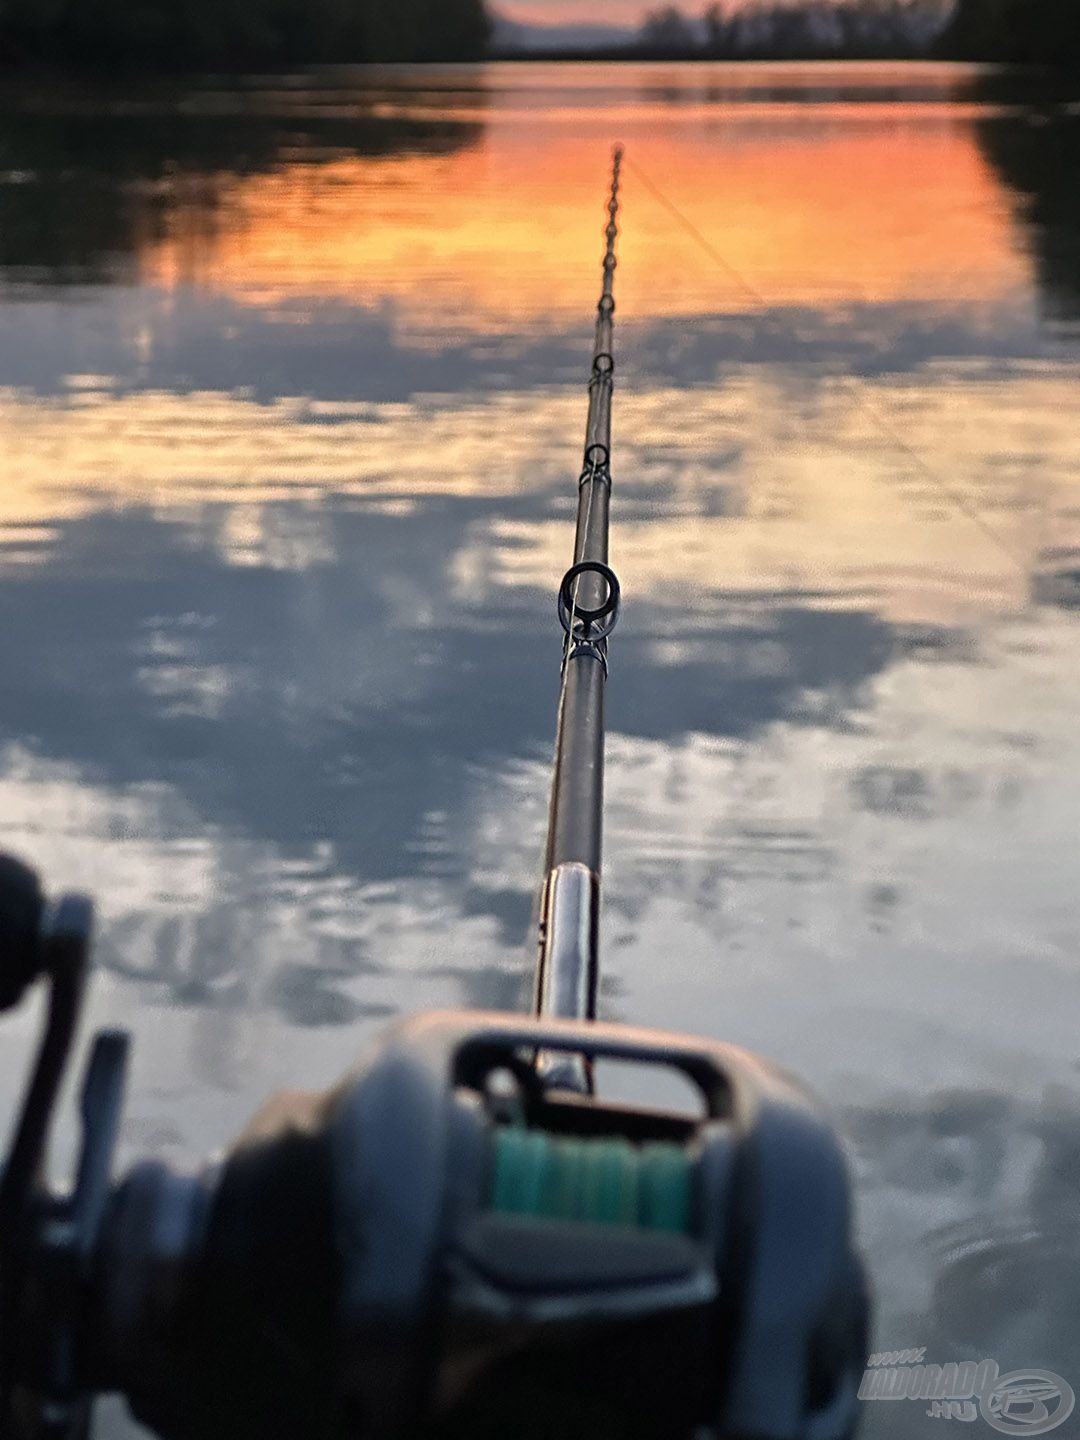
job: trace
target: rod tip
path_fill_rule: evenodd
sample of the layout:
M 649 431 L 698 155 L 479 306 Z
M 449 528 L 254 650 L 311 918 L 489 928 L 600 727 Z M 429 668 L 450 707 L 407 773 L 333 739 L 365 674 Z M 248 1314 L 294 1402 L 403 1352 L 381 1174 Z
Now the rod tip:
M 621 162 L 623 157 L 624 148 L 621 142 L 617 142 L 613 147 L 612 154 L 613 161 L 616 165 Z

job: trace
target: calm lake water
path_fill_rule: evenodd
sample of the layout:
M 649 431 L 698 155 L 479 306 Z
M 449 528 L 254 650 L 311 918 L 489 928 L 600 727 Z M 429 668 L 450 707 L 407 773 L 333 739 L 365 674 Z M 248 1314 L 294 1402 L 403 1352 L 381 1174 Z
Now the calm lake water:
M 1080 96 L 1023 96 L 1010 81 L 955 67 L 523 66 L 332 73 L 172 90 L 9 92 L 0 107 L 0 844 L 32 859 L 55 886 L 89 887 L 101 907 L 93 1021 L 128 1026 L 137 1040 L 124 1150 L 189 1160 L 231 1136 L 272 1088 L 328 1084 L 387 1017 L 431 1005 L 519 1006 L 526 992 L 561 649 L 552 596 L 569 556 L 610 144 L 627 144 L 619 268 L 612 554 L 627 600 L 611 658 L 603 1014 L 705 1033 L 758 1048 L 803 1073 L 832 1106 L 853 1145 L 863 1234 L 878 1288 L 877 1346 L 1055 1369 L 1080 1390 L 1080 424 Z M 936 1435 L 922 1405 L 866 1405 L 868 1434 Z M 33 1031 L 28 1014 L 5 1022 L 0 1095 L 13 1098 Z

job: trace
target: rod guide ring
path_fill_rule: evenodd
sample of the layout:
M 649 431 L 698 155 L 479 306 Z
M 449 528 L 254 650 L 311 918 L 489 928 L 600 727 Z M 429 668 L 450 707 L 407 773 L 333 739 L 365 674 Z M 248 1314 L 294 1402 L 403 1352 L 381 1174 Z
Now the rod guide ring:
M 605 638 L 614 629 L 621 599 L 621 588 L 615 572 L 606 564 L 597 560 L 586 560 L 573 565 L 565 574 L 559 588 L 558 603 L 559 619 L 565 632 L 573 640 L 584 639 L 595 640 Z M 607 585 L 608 593 L 601 605 L 594 608 L 584 608 L 574 602 L 574 582 L 583 574 L 597 574 Z M 573 627 L 575 622 L 581 622 L 583 634 L 576 634 Z

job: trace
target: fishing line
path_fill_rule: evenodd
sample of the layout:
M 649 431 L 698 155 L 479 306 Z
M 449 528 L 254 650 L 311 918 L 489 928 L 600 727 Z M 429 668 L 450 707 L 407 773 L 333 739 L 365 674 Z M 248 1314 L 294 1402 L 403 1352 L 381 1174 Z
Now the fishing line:
M 979 529 L 1019 572 L 1026 582 L 1029 576 L 1029 561 L 990 523 L 965 493 L 949 483 L 901 434 L 889 416 L 857 385 L 851 376 L 841 374 L 837 378 L 847 386 L 857 405 L 885 438 L 907 461 L 912 469 L 933 486 L 942 497 L 949 501 Z M 638 178 L 653 197 L 682 227 L 701 249 L 766 318 L 770 318 L 770 304 L 693 222 L 642 169 L 636 161 L 626 158 L 623 163 Z M 794 343 L 806 345 L 796 333 Z

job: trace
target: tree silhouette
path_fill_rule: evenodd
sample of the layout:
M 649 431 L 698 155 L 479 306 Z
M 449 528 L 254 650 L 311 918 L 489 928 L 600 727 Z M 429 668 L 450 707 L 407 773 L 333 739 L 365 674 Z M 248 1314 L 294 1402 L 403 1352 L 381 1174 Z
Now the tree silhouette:
M 942 44 L 944 52 L 959 58 L 1002 62 L 1047 64 L 1075 68 L 1080 65 L 1080 4 L 1075 0 L 958 0 L 954 15 L 944 34 Z
M 646 54 L 690 55 L 696 52 L 727 58 L 903 57 L 929 54 L 950 13 L 952 0 L 759 0 L 753 5 L 740 5 L 731 0 L 710 0 L 696 24 L 672 4 L 648 13 L 639 35 L 639 51 Z
M 276 66 L 318 61 L 400 61 L 474 58 L 483 54 L 491 24 L 484 0 L 0 0 L 0 57 L 9 62 L 40 61 L 101 70 L 218 68 L 228 69 L 261 64 Z
M 695 48 L 695 36 L 691 23 L 677 6 L 669 5 L 647 13 L 641 28 L 641 42 L 644 47 L 653 52 L 679 54 Z
M 706 48 L 711 52 L 719 51 L 726 43 L 730 14 L 729 6 L 721 0 L 714 0 L 714 3 L 709 4 L 703 13 Z

